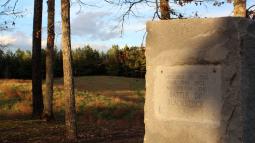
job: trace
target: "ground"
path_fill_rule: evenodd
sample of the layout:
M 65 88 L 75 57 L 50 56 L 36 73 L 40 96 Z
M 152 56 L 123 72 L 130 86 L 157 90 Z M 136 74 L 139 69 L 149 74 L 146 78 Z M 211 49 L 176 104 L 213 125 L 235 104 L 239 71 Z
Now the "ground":
M 79 142 L 94 143 L 143 143 L 144 127 L 143 119 L 144 93 L 144 79 L 103 76 L 88 76 L 86 77 L 79 77 L 75 78 L 76 91 L 76 106 L 78 114 L 78 136 Z M 42 143 L 55 142 L 62 143 L 66 142 L 64 135 L 65 131 L 64 120 L 64 100 L 63 83 L 62 79 L 56 79 L 54 89 L 54 110 L 56 121 L 50 123 L 40 120 L 31 120 L 31 80 L 0 80 L 0 143 Z

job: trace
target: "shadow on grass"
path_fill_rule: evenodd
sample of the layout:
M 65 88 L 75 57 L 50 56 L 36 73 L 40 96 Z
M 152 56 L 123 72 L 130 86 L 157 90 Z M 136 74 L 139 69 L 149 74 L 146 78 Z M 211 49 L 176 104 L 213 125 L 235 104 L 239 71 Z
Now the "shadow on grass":
M 142 143 L 143 141 L 144 130 L 143 115 L 143 110 L 138 109 L 129 107 L 124 105 L 117 105 L 113 107 L 88 107 L 81 111 L 77 113 L 78 124 L 78 136 L 79 142 L 94 143 L 98 142 L 107 143 Z M 40 120 L 31 120 L 31 114 L 24 114 L 20 113 L 12 114 L 0 114 L 0 142 L 12 143 L 21 142 L 38 142 L 42 143 L 53 142 L 65 143 L 65 137 L 64 112 L 55 112 L 56 122 L 47 122 Z

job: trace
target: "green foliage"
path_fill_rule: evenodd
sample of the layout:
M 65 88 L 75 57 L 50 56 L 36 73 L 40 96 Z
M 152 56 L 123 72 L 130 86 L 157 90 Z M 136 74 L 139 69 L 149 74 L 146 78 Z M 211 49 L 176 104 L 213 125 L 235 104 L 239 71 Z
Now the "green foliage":
M 106 65 L 107 73 L 111 75 L 118 75 L 120 71 L 120 65 L 121 67 L 120 63 L 121 65 L 120 61 L 121 62 L 119 59 L 120 51 L 118 46 L 117 45 L 113 45 L 115 46 L 111 46 L 113 47 L 107 51 L 106 59 L 106 63 L 105 63 Z
M 13 78 L 21 78 L 19 77 L 27 78 L 31 76 L 31 52 L 29 51 L 22 51 L 18 49 L 15 53 L 14 53 L 10 51 L 3 52 L 0 56 L 1 61 L 0 62 L 0 68 L 2 69 L 0 72 L 0 77 Z
M 138 77 L 143 78 L 145 74 L 146 68 L 145 54 L 145 48 L 141 47 L 130 47 L 126 46 L 120 49 L 118 45 L 113 45 L 106 53 L 102 52 L 101 53 L 88 45 L 81 48 L 77 48 L 72 51 L 73 65 L 74 76 L 95 75 L 108 75 L 117 76 Z M 0 69 L 2 69 L 0 72 L 0 78 L 6 78 L 27 79 L 31 79 L 32 71 L 32 57 L 31 51 L 23 51 L 19 49 L 14 52 L 10 51 L 0 51 Z M 63 70 L 62 51 L 55 50 L 54 55 L 54 77 L 63 77 Z M 42 50 L 42 68 L 43 78 L 45 75 L 45 50 Z
M 73 56 L 74 74 L 77 76 L 86 75 L 90 75 L 101 74 L 105 71 L 100 69 L 101 67 L 102 69 L 102 59 L 98 51 L 94 50 L 89 46 L 88 45 L 83 48 L 78 48 L 73 51 Z

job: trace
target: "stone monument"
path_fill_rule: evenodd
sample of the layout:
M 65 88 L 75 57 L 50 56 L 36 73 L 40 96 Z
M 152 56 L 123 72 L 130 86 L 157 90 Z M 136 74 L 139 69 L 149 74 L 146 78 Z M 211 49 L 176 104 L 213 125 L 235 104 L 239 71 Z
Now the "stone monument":
M 171 20 L 152 22 L 147 22 L 146 65 L 147 63 L 146 84 L 145 119 L 145 132 L 144 143 L 255 143 L 255 25 L 253 21 L 243 18 L 226 17 L 223 18 Z

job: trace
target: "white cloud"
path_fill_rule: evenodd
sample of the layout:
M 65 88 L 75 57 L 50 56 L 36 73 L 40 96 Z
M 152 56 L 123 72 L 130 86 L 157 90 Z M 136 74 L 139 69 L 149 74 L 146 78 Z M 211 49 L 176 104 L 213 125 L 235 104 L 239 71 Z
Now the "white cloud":
M 11 45 L 9 46 L 16 48 L 14 49 L 18 48 L 27 50 L 30 49 L 31 49 L 32 38 L 26 35 L 22 32 L 15 32 L 9 35 L 0 36 L 0 43 L 4 43 L 6 45 Z
M 11 43 L 13 43 L 17 40 L 9 36 L 1 36 L 0 39 L 0 44 L 3 45 L 7 45 Z
M 146 27 L 146 21 L 147 23 L 148 19 L 141 19 L 139 20 L 133 20 L 129 22 L 130 23 L 124 25 L 124 33 L 127 32 L 132 32 L 145 31 Z
M 72 35 L 74 35 L 82 37 L 87 37 L 91 39 L 100 40 L 104 40 L 102 41 L 108 40 L 114 38 L 115 38 L 120 35 L 119 34 L 115 29 L 114 31 L 113 25 L 114 21 L 110 21 L 108 15 L 110 15 L 110 13 L 104 12 L 89 12 L 83 13 L 84 12 L 81 13 L 71 21 Z
M 0 43 L 6 45 L 11 45 L 9 46 L 15 49 L 19 49 L 17 48 L 24 50 L 31 50 L 32 48 L 32 37 L 25 34 L 25 33 L 18 31 L 13 33 L 12 33 L 8 35 L 8 34 L 2 36 L 1 34 L 0 37 Z M 43 48 L 46 47 L 46 40 L 42 40 L 42 46 Z

